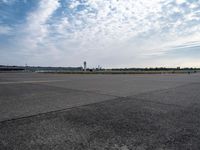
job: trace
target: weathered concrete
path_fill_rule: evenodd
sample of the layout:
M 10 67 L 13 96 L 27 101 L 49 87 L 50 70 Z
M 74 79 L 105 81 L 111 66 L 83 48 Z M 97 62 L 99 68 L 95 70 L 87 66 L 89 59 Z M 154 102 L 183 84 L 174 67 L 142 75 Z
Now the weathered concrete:
M 105 149 L 114 150 L 186 150 L 190 149 L 195 150 L 200 150 L 200 74 L 158 75 L 69 75 L 16 73 L 8 74 L 0 74 L 0 149 L 26 150 L 64 150 L 68 149 L 73 150 L 87 150 L 91 149 L 103 150 Z
M 23 117 L 57 110 L 98 102 L 113 99 L 117 97 L 123 97 L 132 96 L 143 93 L 157 90 L 173 88 L 178 86 L 191 84 L 200 82 L 200 74 L 177 74 L 179 75 L 174 74 L 166 75 L 167 74 L 155 75 L 78 75 L 56 74 L 49 74 L 27 73 L 0 73 L 0 121 L 21 117 Z M 157 91 L 154 95 L 145 95 L 151 99 L 157 95 Z M 191 90 L 188 88 L 183 91 Z M 198 92 L 200 91 L 195 91 L 193 88 L 193 92 Z M 145 97 L 144 95 L 139 98 Z M 173 94 L 176 96 L 176 93 Z

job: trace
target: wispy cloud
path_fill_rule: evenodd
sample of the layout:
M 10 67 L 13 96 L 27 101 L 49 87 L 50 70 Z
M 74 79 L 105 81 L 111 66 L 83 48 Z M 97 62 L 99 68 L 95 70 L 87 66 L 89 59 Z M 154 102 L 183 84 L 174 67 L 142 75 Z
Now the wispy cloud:
M 47 37 L 49 33 L 48 28 L 48 21 L 51 17 L 55 10 L 59 7 L 59 3 L 58 0 L 41 0 L 38 7 L 35 11 L 29 13 L 27 17 L 25 25 L 21 26 L 23 27 L 24 37 L 25 42 L 24 40 L 25 45 L 30 46 L 34 48 L 37 48 L 38 44 L 41 44 L 45 38 L 46 37 Z
M 0 0 L 0 3 L 11 4 L 15 2 L 17 0 Z
M 7 26 L 0 26 L 0 35 L 9 35 L 11 33 L 12 29 L 11 27 Z

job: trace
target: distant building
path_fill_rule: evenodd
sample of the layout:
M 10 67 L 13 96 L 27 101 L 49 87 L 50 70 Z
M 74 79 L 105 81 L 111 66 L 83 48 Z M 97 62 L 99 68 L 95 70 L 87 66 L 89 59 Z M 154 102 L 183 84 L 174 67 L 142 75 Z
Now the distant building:
M 85 60 L 84 62 L 84 70 L 85 72 L 87 68 L 87 64 Z

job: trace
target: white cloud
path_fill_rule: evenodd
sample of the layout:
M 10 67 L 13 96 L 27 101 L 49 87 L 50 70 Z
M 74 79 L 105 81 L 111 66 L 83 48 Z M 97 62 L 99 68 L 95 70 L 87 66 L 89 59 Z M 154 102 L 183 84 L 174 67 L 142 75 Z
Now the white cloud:
M 117 63 L 124 61 L 128 58 L 147 58 L 147 57 L 163 55 L 167 52 L 173 50 L 173 47 L 184 44 L 188 42 L 200 41 L 200 37 L 199 32 L 200 26 L 197 24 L 191 27 L 190 22 L 196 20 L 200 20 L 195 9 L 187 11 L 195 3 L 188 4 L 188 8 L 184 9 L 178 5 L 186 2 L 184 1 L 177 1 L 178 6 L 174 4 L 173 1 L 157 0 L 152 1 L 146 0 L 134 0 L 136 1 L 128 0 L 121 1 L 119 0 L 86 0 L 80 4 L 80 1 L 73 0 L 70 6 L 70 9 L 75 12 L 72 19 L 67 21 L 66 26 L 64 23 L 60 23 L 59 33 L 62 33 L 62 40 L 56 44 L 66 55 L 65 61 L 71 60 L 71 57 L 81 60 L 87 60 L 94 64 L 100 63 L 99 61 L 108 59 L 111 62 L 115 60 L 122 60 Z M 81 5 L 84 9 L 77 11 L 77 5 Z M 56 37 L 53 41 L 57 41 Z
M 73 0 L 70 5 L 69 8 L 72 9 L 73 9 L 80 5 L 80 2 L 75 0 Z
M 186 43 L 193 43 L 200 40 L 200 21 L 199 12 L 197 8 L 200 7 L 200 3 L 187 3 L 183 8 L 181 4 L 186 3 L 185 0 L 133 0 L 83 0 L 85 1 L 71 0 L 65 9 L 68 11 L 55 19 L 51 18 L 53 13 L 60 7 L 59 0 L 43 0 L 39 2 L 39 7 L 34 11 L 28 14 L 27 18 L 27 22 L 20 31 L 24 34 L 19 41 L 22 41 L 22 44 L 27 52 L 35 54 L 36 60 L 40 60 L 42 63 L 42 58 L 52 58 L 49 63 L 60 65 L 80 65 L 82 61 L 86 60 L 95 65 L 102 63 L 112 66 L 116 66 L 121 64 L 129 66 L 136 63 L 134 60 L 142 60 L 156 56 L 161 56 L 168 52 L 173 51 L 176 46 L 183 45 Z M 79 10 L 77 6 L 81 6 Z
M 81 5 L 85 5 L 85 9 L 81 11 L 74 14 L 74 21 L 69 23 L 68 28 L 73 29 L 73 33 L 64 32 L 67 37 L 70 33 L 70 38 L 78 43 L 80 43 L 80 47 L 87 49 L 95 49 L 97 46 L 99 50 L 100 49 L 105 50 L 105 48 L 109 49 L 113 49 L 113 52 L 117 52 L 115 45 L 119 45 L 116 43 L 120 43 L 121 47 L 128 42 L 133 42 L 132 46 L 127 48 L 132 50 L 132 54 L 134 54 L 134 50 L 138 44 L 134 40 L 139 36 L 143 36 L 148 35 L 147 39 L 153 37 L 153 40 L 148 40 L 147 44 L 146 49 L 149 49 L 149 47 L 155 46 L 152 41 L 156 40 L 160 43 L 157 45 L 157 49 L 167 44 L 163 42 L 161 38 L 165 39 L 167 43 L 168 43 L 173 42 L 173 38 L 178 39 L 180 35 L 185 33 L 188 34 L 191 27 L 187 27 L 188 22 L 195 19 L 199 19 L 195 12 L 187 13 L 183 9 L 175 5 L 171 5 L 174 3 L 167 3 L 163 0 L 154 0 L 156 1 L 142 0 L 144 1 L 138 0 L 134 1 L 130 0 L 121 1 L 113 0 L 108 1 L 96 0 L 87 0 Z M 175 13 L 185 16 L 181 20 L 180 16 L 178 19 L 173 18 Z M 164 28 L 168 28 L 169 32 L 163 32 Z M 179 28 L 184 28 L 184 31 L 179 31 Z M 178 4 L 185 2 L 183 1 L 177 1 Z M 73 1 L 73 5 L 77 4 L 77 1 Z M 164 6 L 169 8 L 164 10 Z M 192 34 L 195 32 L 190 32 Z M 126 45 L 123 47 L 127 47 Z
M 76 13 L 73 20 L 68 27 L 74 31 L 70 34 L 71 38 L 81 43 L 81 46 L 84 46 L 89 49 L 92 49 L 98 45 L 99 46 L 105 45 L 109 47 L 109 43 L 112 45 L 121 41 L 125 41 L 142 33 L 152 29 L 159 28 L 159 22 L 156 20 L 160 17 L 159 13 L 161 12 L 161 5 L 159 5 L 160 0 L 150 1 L 150 2 L 146 0 L 142 2 L 138 0 L 136 1 L 129 1 L 131 0 L 121 1 L 114 0 L 108 1 L 97 0 L 95 1 L 89 0 L 81 5 L 85 5 L 85 9 L 81 11 Z M 92 47 L 91 43 L 95 43 Z M 67 32 L 66 35 L 70 35 Z M 73 2 L 76 3 L 76 1 Z
M 186 0 L 176 0 L 177 5 L 178 4 L 181 4 L 186 3 Z
M 27 17 L 27 23 L 22 27 L 24 28 L 22 32 L 24 33 L 25 37 L 23 37 L 25 45 L 30 46 L 34 48 L 37 48 L 38 44 L 40 44 L 44 42 L 44 38 L 48 36 L 48 26 L 49 26 L 47 22 L 51 17 L 55 10 L 59 7 L 59 3 L 58 0 L 42 0 L 41 2 L 40 0 L 39 6 L 36 10 L 30 13 Z

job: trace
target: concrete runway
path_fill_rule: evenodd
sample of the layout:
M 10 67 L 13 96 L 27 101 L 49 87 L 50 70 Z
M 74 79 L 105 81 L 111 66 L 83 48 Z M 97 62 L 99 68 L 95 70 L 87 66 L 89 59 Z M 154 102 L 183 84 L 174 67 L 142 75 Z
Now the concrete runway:
M 199 102 L 200 98 L 200 74 L 173 74 L 139 75 L 87 75 L 53 74 L 29 73 L 0 73 L 0 121 L 9 120 L 17 118 L 30 116 L 48 112 L 55 111 L 98 102 L 110 100 L 117 98 L 131 97 L 135 97 L 139 99 L 147 99 L 156 102 L 179 105 L 188 105 L 194 102 Z M 170 98 L 167 93 L 163 93 L 164 88 L 166 90 L 171 90 L 172 94 Z M 179 93 L 172 91 L 176 86 L 181 88 L 177 88 Z M 189 100 L 188 98 L 193 98 Z
M 183 150 L 200 150 L 200 74 L 173 74 L 139 75 L 86 75 L 52 74 L 26 73 L 0 73 L 0 149 L 25 150 L 23 149 L 36 150 L 86 150 L 90 149 L 103 150 Z

